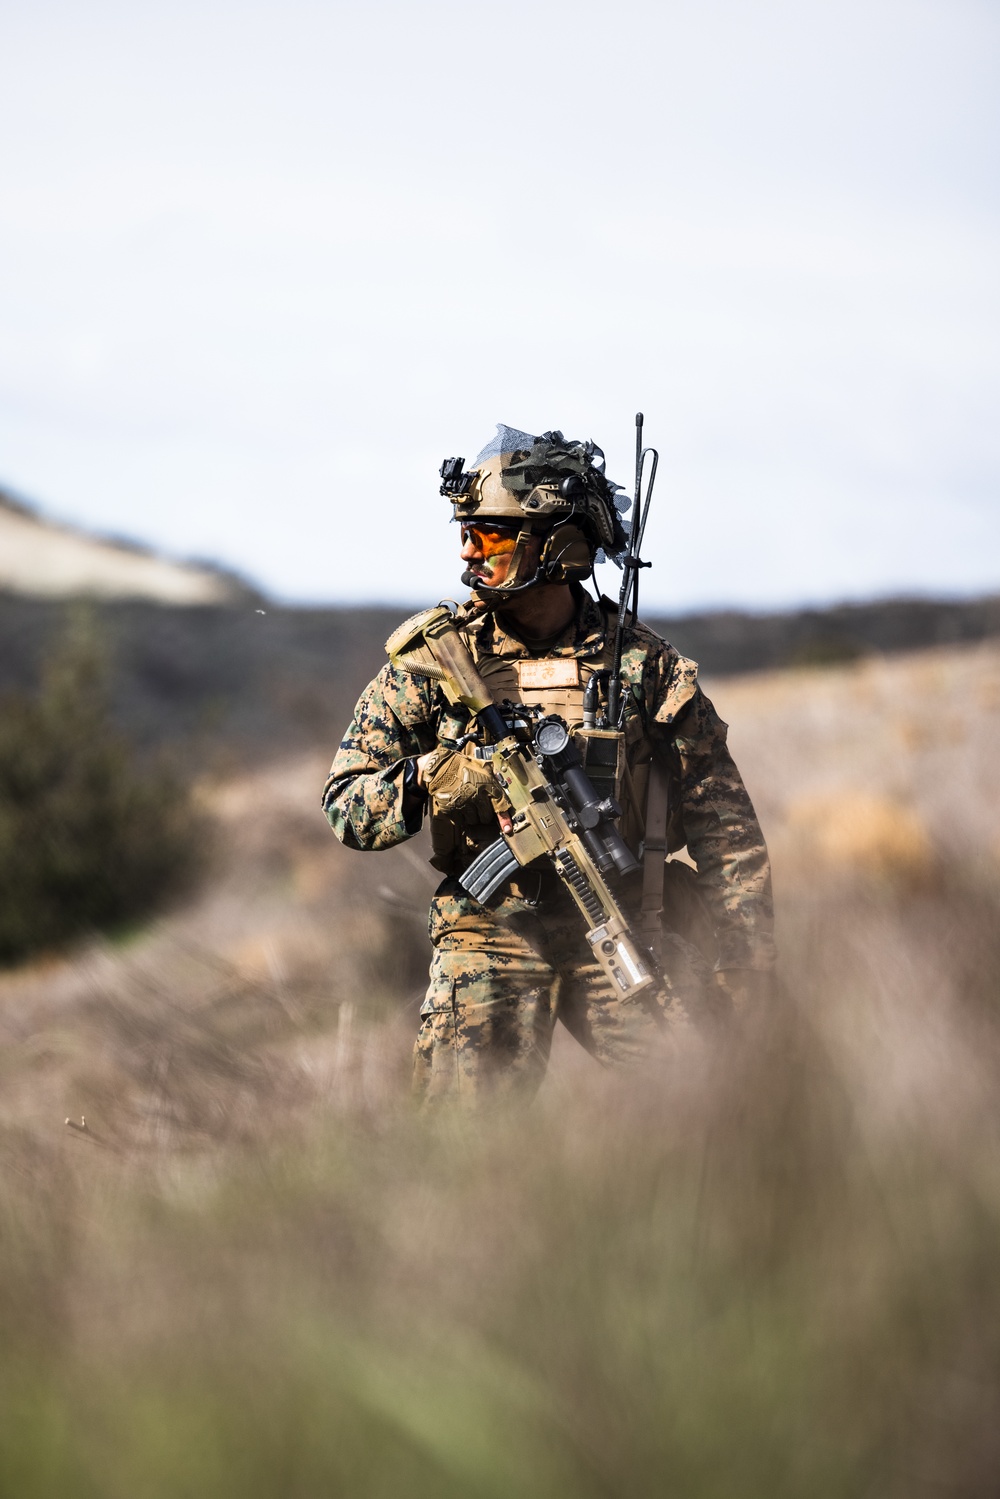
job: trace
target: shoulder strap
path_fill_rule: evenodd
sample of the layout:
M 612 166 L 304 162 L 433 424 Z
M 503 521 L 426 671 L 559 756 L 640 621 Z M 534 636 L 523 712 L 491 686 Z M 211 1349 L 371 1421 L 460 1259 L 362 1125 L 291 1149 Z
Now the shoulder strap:
M 663 889 L 664 867 L 667 851 L 667 825 L 669 809 L 669 767 L 664 759 L 654 754 L 650 766 L 646 808 L 640 931 L 646 941 L 655 951 L 660 935 L 660 923 L 663 907 Z

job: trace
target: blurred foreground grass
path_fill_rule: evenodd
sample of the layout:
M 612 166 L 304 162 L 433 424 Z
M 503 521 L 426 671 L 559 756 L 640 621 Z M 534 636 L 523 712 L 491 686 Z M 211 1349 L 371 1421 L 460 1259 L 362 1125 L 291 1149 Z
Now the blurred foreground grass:
M 921 1495 L 994 1496 L 1000 1480 L 1000 887 L 988 847 L 954 860 L 929 811 L 911 798 L 898 831 L 888 786 L 854 766 L 865 836 L 851 845 L 849 817 L 822 865 L 802 798 L 817 793 L 815 756 L 806 786 L 766 781 L 746 717 L 744 765 L 755 796 L 774 803 L 787 994 L 768 1025 L 699 1050 L 648 1077 L 611 1078 L 571 1048 L 557 1048 L 551 1076 L 531 1109 L 472 1120 L 415 1118 L 406 1100 L 406 1075 L 425 963 L 421 913 L 429 880 L 410 852 L 363 860 L 334 846 L 314 809 L 321 757 L 202 791 L 230 854 L 208 894 L 125 950 L 93 945 L 70 963 L 39 964 L 0 981 L 3 1063 L 0 1126 L 0 1493 L 22 1496 L 415 1496 L 420 1499 L 649 1495 L 907 1499 Z M 88 1134 L 63 1128 L 65 1113 L 87 1116 Z
M 77 1098 L 86 1096 L 93 1139 L 7 1120 L 0 1136 L 0 1492 L 21 1495 L 489 1495 L 833 1495 L 994 1494 L 1000 1466 L 1000 1188 L 998 1124 L 1000 943 L 993 894 L 937 889 L 912 902 L 871 898 L 797 913 L 789 1005 L 773 1028 L 636 1083 L 564 1067 L 530 1111 L 477 1121 L 415 1119 L 403 1100 L 411 1024 L 370 1017 L 333 1045 L 308 1021 L 267 1025 L 274 996 L 243 988 L 247 1033 L 236 1031 L 224 993 L 192 1010 L 140 985 L 93 1015 L 110 1056 L 75 1056 Z

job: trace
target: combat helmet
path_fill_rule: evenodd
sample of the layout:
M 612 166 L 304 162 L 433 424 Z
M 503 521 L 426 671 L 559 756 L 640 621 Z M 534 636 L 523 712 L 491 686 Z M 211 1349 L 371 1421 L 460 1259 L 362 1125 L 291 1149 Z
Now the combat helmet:
M 464 458 L 448 458 L 441 464 L 441 494 L 452 500 L 454 520 L 464 523 L 492 521 L 517 531 L 516 543 L 504 582 L 491 586 L 467 573 L 462 580 L 483 600 L 519 593 L 541 582 L 567 582 L 589 576 L 595 563 L 609 557 L 618 561 L 628 545 L 620 517 L 630 504 L 619 486 L 606 478 L 604 452 L 592 442 L 567 439 L 556 429 L 535 436 L 499 423 L 496 435 L 476 457 L 471 471 L 464 471 Z M 539 563 L 533 569 L 526 554 L 533 536 L 544 537 Z

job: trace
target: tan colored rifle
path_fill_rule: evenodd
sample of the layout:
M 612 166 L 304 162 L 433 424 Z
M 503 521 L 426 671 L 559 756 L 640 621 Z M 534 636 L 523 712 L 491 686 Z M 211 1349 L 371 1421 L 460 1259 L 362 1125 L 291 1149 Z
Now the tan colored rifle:
M 403 670 L 440 681 L 448 700 L 469 707 L 492 751 L 491 762 L 496 779 L 510 802 L 512 826 L 474 860 L 459 881 L 475 900 L 486 901 L 514 871 L 546 855 L 585 919 L 588 941 L 595 957 L 624 999 L 639 996 L 657 983 L 652 957 L 634 935 L 604 876 L 614 867 L 621 875 L 635 873 L 640 867 L 614 825 L 621 809 L 596 790 L 586 773 L 564 722 L 558 717 L 517 718 L 512 725 L 496 707 L 448 608 L 442 605 L 413 616 L 394 632 L 385 646 L 392 663 Z

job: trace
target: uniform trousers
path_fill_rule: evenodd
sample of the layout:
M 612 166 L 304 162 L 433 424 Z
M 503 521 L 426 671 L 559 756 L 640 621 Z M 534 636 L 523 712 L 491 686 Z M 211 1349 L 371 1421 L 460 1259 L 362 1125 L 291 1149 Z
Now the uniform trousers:
M 429 932 L 434 950 L 414 1058 L 414 1090 L 419 1101 L 429 1103 L 450 1099 L 472 1102 L 505 1093 L 533 1096 L 544 1077 L 557 1018 L 592 1056 L 609 1066 L 647 1062 L 665 1051 L 675 1051 L 708 1014 L 710 966 L 698 948 L 677 933 L 665 929 L 659 942 L 663 982 L 635 998 L 625 1000 L 591 955 L 583 917 L 554 872 L 543 870 L 528 869 L 485 906 L 471 898 L 455 878 L 444 879 L 431 902 Z

